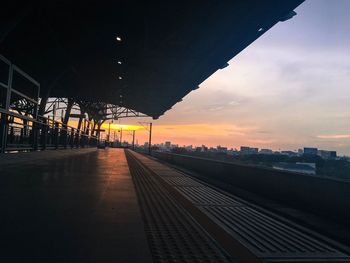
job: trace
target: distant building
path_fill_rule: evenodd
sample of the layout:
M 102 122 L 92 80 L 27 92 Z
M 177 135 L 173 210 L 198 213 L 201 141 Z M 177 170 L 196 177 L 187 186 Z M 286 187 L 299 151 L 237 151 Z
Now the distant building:
M 304 148 L 304 155 L 312 156 L 316 156 L 318 154 L 318 150 L 317 148 L 305 147 Z
M 241 146 L 240 149 L 240 153 L 243 154 L 257 154 L 259 149 L 258 148 L 254 148 L 245 146 Z
M 315 175 L 316 173 L 316 164 L 314 163 L 300 163 L 302 162 L 292 163 L 281 162 L 273 165 L 273 168 L 277 170 L 287 171 L 292 172 L 306 174 L 311 175 Z
M 171 146 L 171 142 L 170 141 L 166 141 L 164 144 L 165 149 L 170 150 Z
M 227 147 L 223 147 L 219 145 L 218 147 L 217 145 L 217 152 L 222 153 L 227 153 Z
M 262 149 L 258 152 L 261 154 L 273 154 L 273 150 L 269 149 Z
M 201 150 L 201 152 L 207 152 L 208 151 L 208 147 L 204 145 L 202 145 Z
M 187 146 L 184 148 L 188 151 L 193 151 L 193 146 L 191 145 Z
M 259 150 L 259 148 L 251 148 L 251 152 L 254 154 L 257 154 Z
M 297 152 L 291 151 L 281 151 L 281 154 L 291 156 L 296 156 L 299 154 Z
M 337 156 L 337 155 L 336 151 L 320 150 L 318 151 L 318 155 L 325 159 L 329 159 L 336 158 Z

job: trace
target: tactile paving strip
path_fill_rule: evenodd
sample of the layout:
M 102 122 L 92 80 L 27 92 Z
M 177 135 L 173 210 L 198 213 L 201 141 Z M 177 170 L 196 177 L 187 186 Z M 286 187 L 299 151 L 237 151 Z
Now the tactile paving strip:
M 171 178 L 169 168 L 165 169 L 166 166 L 141 155 L 138 155 L 144 165 L 151 168 L 151 170 L 199 208 L 205 214 L 223 228 L 252 252 L 264 261 L 281 262 L 350 262 L 350 257 L 339 249 L 337 243 L 301 227 L 291 222 L 274 217 L 268 214 L 256 209 L 245 202 L 241 202 L 230 195 L 226 195 L 221 192 L 206 185 L 174 169 Z M 163 171 L 166 171 L 167 176 L 163 176 Z
M 202 186 L 202 184 L 198 183 L 192 179 L 187 177 L 181 176 L 183 177 L 171 177 L 167 176 L 169 177 L 163 178 L 165 181 L 171 185 L 176 186 L 189 186 L 193 187 L 198 186 Z
M 243 205 L 243 204 L 216 191 L 208 187 L 202 185 L 202 187 L 197 187 L 199 186 L 193 187 L 190 186 L 186 187 L 175 187 L 180 193 L 188 199 L 194 204 L 200 206 L 214 206 L 212 205 L 221 206 L 236 206 Z
M 296 258 L 300 257 L 305 258 L 324 258 L 346 256 L 334 248 L 294 228 L 290 227 L 247 206 L 239 207 L 203 207 L 201 208 L 209 214 L 224 226 L 228 228 L 234 235 L 238 235 L 241 241 L 245 243 L 252 250 L 261 257 Z
M 151 176 L 148 171 L 144 170 L 132 156 L 127 153 L 127 157 L 131 174 L 134 182 L 145 224 L 146 231 L 153 257 L 155 262 L 233 262 L 228 256 L 210 237 L 200 225 L 181 207 L 176 202 L 169 194 L 164 187 Z

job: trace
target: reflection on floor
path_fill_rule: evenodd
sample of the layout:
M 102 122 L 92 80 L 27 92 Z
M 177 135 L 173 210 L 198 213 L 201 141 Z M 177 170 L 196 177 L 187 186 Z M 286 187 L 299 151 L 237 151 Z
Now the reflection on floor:
M 47 151 L 47 158 L 43 157 L 44 152 L 23 154 L 23 163 L 17 156 L 9 157 L 0 163 L 0 204 L 1 262 L 151 262 L 152 258 L 150 254 L 136 195 L 123 150 L 83 150 L 83 155 L 80 150 L 74 151 Z

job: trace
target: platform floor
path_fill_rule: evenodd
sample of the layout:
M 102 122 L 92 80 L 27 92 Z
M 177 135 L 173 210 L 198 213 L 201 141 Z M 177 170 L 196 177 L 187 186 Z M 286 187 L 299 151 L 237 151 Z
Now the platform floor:
M 184 172 L 146 156 L 129 150 L 117 149 L 81 149 L 4 155 L 0 157 L 0 262 L 123 262 L 190 262 L 251 262 L 350 262 L 349 249 L 326 237 L 242 199 L 223 191 Z
M 84 149 L 82 150 L 50 151 L 44 152 L 2 156 L 0 164 L 0 262 L 153 262 L 149 249 L 134 187 L 123 150 L 114 149 L 106 150 Z

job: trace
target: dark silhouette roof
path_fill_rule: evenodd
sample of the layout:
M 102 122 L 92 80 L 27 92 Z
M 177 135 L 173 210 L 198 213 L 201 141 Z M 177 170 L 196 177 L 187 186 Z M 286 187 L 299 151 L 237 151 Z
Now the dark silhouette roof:
M 119 104 L 139 111 L 157 118 L 181 99 L 217 70 L 226 66 L 228 61 L 276 23 L 288 19 L 293 15 L 292 10 L 304 0 L 289 0 L 279 1 L 273 0 L 255 1 L 251 0 L 231 1 L 131 1 L 121 0 L 117 1 L 43 1 L 36 3 L 17 4 L 13 2 L 9 7 L 2 7 L 2 19 L 0 31 L 0 53 L 9 59 L 41 83 L 41 95 L 45 94 L 51 89 L 50 95 Z

